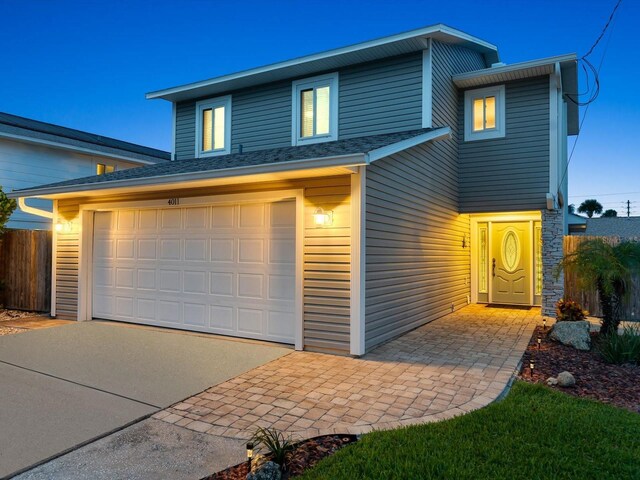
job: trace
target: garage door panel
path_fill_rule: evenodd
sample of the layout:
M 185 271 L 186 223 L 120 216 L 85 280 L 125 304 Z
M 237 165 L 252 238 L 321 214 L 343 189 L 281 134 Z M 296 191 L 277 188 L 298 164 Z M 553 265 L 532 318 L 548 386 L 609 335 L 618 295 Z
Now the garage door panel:
M 94 317 L 292 343 L 294 335 L 295 259 L 295 201 L 282 202 L 153 209 L 95 213 L 93 313 Z

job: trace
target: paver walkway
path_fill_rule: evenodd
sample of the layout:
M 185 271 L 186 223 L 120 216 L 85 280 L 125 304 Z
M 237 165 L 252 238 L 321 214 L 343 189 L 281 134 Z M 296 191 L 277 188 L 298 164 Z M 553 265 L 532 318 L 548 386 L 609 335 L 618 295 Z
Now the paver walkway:
M 525 350 L 535 325 L 541 321 L 539 309 L 523 310 L 485 307 L 481 305 L 471 305 L 421 327 L 383 345 L 359 359 L 307 352 L 294 352 L 218 385 L 158 413 L 154 417 L 195 431 L 236 438 L 250 438 L 257 426 L 272 427 L 291 433 L 298 439 L 333 433 L 365 433 L 375 429 L 384 429 L 445 419 L 485 406 L 499 397 L 510 380 Z

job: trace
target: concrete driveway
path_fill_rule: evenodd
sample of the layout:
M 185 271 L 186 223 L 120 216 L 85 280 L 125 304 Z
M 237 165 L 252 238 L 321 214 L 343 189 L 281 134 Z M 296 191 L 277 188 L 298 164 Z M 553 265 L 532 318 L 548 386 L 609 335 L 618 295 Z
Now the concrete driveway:
M 0 337 L 0 478 L 11 475 L 129 424 L 181 400 L 291 352 L 289 348 L 221 339 L 217 337 L 99 322 L 85 322 Z

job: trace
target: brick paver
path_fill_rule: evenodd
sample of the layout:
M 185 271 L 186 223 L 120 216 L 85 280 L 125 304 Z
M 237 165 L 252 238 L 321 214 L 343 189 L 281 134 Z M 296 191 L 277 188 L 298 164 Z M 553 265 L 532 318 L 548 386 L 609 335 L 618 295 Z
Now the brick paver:
M 294 352 L 209 389 L 156 414 L 155 418 L 200 432 L 238 438 L 249 438 L 258 426 L 276 428 L 302 438 L 335 433 L 365 433 L 375 429 L 384 429 L 445 419 L 485 406 L 500 396 L 511 378 L 525 350 L 535 325 L 541 321 L 539 309 L 526 310 L 491 308 L 480 305 L 471 305 L 421 327 L 383 345 L 359 359 L 307 352 Z

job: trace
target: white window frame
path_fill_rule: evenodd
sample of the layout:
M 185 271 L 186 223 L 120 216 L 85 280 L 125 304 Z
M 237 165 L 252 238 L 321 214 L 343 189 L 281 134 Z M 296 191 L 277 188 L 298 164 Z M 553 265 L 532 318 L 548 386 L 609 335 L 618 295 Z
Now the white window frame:
M 230 95 L 196 102 L 196 131 L 195 154 L 197 158 L 229 154 L 231 150 L 231 119 L 232 97 Z M 224 139 L 225 145 L 223 149 L 204 151 L 202 149 L 202 112 L 207 109 L 214 109 L 221 106 L 225 106 L 225 137 Z
M 292 145 L 294 146 L 338 140 L 338 122 L 339 74 L 336 72 L 334 73 L 298 80 L 292 82 Z M 311 88 L 317 88 L 329 85 L 330 93 L 330 97 L 329 106 L 330 110 L 329 127 L 329 134 L 317 135 L 310 137 L 301 137 L 300 132 L 301 125 L 300 118 L 300 95 L 301 91 Z
M 465 131 L 464 141 L 471 141 L 501 138 L 506 137 L 506 124 L 505 117 L 506 113 L 505 88 L 504 84 L 495 86 L 465 91 L 464 99 Z M 479 131 L 473 131 L 473 101 L 478 98 L 483 98 L 490 96 L 494 96 L 496 100 L 496 127 Z

